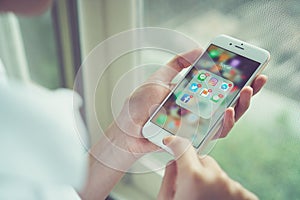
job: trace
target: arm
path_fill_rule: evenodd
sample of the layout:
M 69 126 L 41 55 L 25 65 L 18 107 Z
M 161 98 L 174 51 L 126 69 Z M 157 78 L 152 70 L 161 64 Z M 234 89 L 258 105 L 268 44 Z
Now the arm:
M 86 185 L 84 189 L 79 195 L 84 199 L 103 199 L 108 196 L 110 192 L 114 186 L 122 177 L 127 170 L 139 157 L 139 156 L 129 152 L 125 150 L 124 135 L 121 131 L 116 124 L 112 124 L 106 131 L 106 136 L 102 136 L 101 140 L 89 151 L 90 155 L 89 172 L 87 181 Z M 113 144 L 118 144 L 118 147 L 117 147 Z
M 151 152 L 160 149 L 142 136 L 141 131 L 143 126 L 152 113 L 153 106 L 158 104 L 169 94 L 172 80 L 183 68 L 190 66 L 201 53 L 201 49 L 197 49 L 176 57 L 165 66 L 161 68 L 156 72 L 139 88 L 127 99 L 120 114 L 110 127 L 106 130 L 105 135 L 90 151 L 90 165 L 88 179 L 85 188 L 80 194 L 83 199 L 94 199 L 105 198 L 109 193 L 117 182 L 121 179 L 124 174 L 133 163 L 147 152 Z M 258 76 L 251 87 L 246 87 L 241 91 L 240 98 L 235 108 L 228 108 L 225 113 L 221 137 L 225 137 L 231 129 L 236 121 L 248 108 L 252 94 L 260 90 L 266 81 L 266 76 Z

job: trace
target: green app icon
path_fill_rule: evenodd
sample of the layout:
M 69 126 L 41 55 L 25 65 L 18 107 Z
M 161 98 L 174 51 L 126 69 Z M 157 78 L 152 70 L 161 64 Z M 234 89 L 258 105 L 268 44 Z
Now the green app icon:
M 200 75 L 199 73 L 198 80 L 203 81 L 207 78 L 206 74 L 205 73 L 201 73 Z
M 215 58 L 219 56 L 220 54 L 220 52 L 216 50 L 211 50 L 209 53 L 209 54 L 211 58 Z
M 212 96 L 211 99 L 212 101 L 216 103 L 220 101 L 219 100 L 223 98 L 225 96 L 221 94 L 216 95 L 218 94 L 216 94 Z
M 165 123 L 167 119 L 167 116 L 163 114 L 161 114 L 157 117 L 156 122 L 157 124 L 163 126 Z
M 220 99 L 218 95 L 215 95 L 211 97 L 211 99 L 212 101 L 217 103 Z

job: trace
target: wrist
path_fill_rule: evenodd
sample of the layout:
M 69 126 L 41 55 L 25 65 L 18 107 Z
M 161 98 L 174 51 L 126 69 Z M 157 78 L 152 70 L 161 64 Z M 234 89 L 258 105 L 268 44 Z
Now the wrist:
M 94 145 L 90 151 L 91 156 L 93 157 L 93 161 L 100 162 L 108 167 L 121 171 L 127 171 L 133 163 L 137 161 L 140 157 L 145 154 L 137 153 L 131 150 L 135 142 L 133 140 L 135 139 L 125 133 L 120 129 L 116 123 L 112 123 L 105 132 L 98 142 Z

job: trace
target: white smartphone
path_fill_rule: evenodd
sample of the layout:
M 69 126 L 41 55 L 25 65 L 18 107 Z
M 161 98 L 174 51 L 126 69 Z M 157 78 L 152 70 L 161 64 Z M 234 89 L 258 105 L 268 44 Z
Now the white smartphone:
M 168 147 L 163 144 L 163 138 L 169 135 L 178 135 L 190 139 L 194 147 L 199 149 L 207 143 L 214 135 L 220 126 L 226 109 L 235 104 L 243 87 L 251 84 L 255 77 L 261 72 L 268 62 L 270 58 L 269 52 L 265 50 L 234 38 L 224 35 L 220 35 L 213 39 L 206 50 L 202 54 L 191 66 L 183 78 L 169 94 L 145 124 L 142 131 L 143 136 L 153 143 L 172 153 Z

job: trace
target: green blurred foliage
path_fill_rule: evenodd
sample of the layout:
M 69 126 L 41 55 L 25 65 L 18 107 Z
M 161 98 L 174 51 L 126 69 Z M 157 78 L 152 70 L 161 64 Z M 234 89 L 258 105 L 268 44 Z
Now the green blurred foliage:
M 255 193 L 262 199 L 299 199 L 300 195 L 299 185 L 300 179 L 299 144 L 299 130 L 293 130 L 290 123 L 294 123 L 287 111 L 283 111 L 259 123 L 252 123 L 249 119 L 239 121 L 227 138 L 219 141 L 211 154 L 219 163 L 224 170 L 235 180 L 241 183 L 247 188 Z
M 27 58 L 30 76 L 33 81 L 41 85 L 51 89 L 56 89 L 61 85 L 60 82 L 57 53 L 56 44 L 54 34 L 54 28 L 52 23 L 51 12 L 47 11 L 46 13 L 40 16 L 28 17 L 18 17 L 21 29 L 26 54 Z

